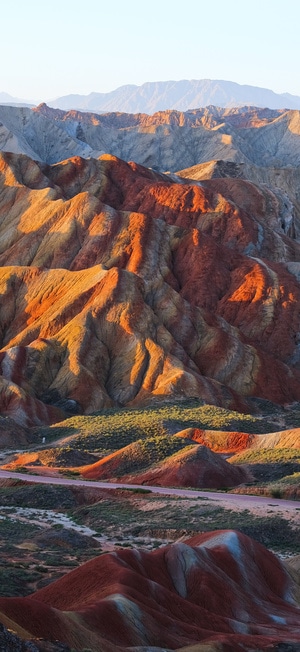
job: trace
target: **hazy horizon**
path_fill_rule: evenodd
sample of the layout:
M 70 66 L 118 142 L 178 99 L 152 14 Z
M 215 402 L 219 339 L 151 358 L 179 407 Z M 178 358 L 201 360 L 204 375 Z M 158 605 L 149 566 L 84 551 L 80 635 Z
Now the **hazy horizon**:
M 141 85 L 146 82 L 191 79 L 223 80 L 270 89 L 277 93 L 300 95 L 300 82 L 297 70 L 300 50 L 298 31 L 300 8 L 297 0 L 287 0 L 283 9 L 280 0 L 245 2 L 242 10 L 235 0 L 230 0 L 226 3 L 216 0 L 212 8 L 201 0 L 193 0 L 178 9 L 171 0 L 162 3 L 155 0 L 143 10 L 138 0 L 129 0 L 125 5 L 121 0 L 103 5 L 95 0 L 88 0 L 83 4 L 77 0 L 52 1 L 51 5 L 41 5 L 37 0 L 17 1 L 13 4 L 5 3 L 2 9 L 2 32 L 0 49 L 4 63 L 0 77 L 0 91 L 22 99 L 27 99 L 38 103 L 71 94 L 87 95 L 93 92 L 110 92 L 124 85 Z
M 150 83 L 155 83 L 162 84 L 170 82 L 174 82 L 174 83 L 186 81 L 205 81 L 237 84 L 242 87 L 252 87 L 276 93 L 273 89 L 259 86 L 255 86 L 251 84 L 239 84 L 233 80 L 207 79 L 196 80 L 194 79 L 189 80 L 185 79 L 176 80 L 172 79 L 173 80 L 159 80 L 147 81 L 142 84 L 122 84 L 121 86 L 117 87 L 111 91 L 104 92 L 95 90 L 88 93 L 69 93 L 64 96 L 87 97 L 96 94 L 108 94 L 111 92 L 117 91 L 128 86 L 139 88 L 145 84 Z M 41 100 L 35 100 L 34 98 L 13 96 L 2 89 L 0 92 L 0 98 L 2 94 L 7 94 L 15 103 L 19 100 L 22 102 L 34 105 L 38 105 L 42 103 L 54 102 L 65 95 L 45 98 Z M 296 95 L 287 91 L 280 95 L 291 95 L 291 97 L 298 97 Z M 4 100 L 0 103 L 3 104 L 10 103 Z

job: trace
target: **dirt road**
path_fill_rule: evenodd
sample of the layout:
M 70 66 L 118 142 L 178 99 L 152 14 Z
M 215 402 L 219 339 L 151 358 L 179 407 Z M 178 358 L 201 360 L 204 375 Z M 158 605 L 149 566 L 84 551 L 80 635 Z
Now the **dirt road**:
M 292 501 L 267 497 L 263 497 L 248 495 L 213 492 L 207 492 L 198 490 L 128 484 L 81 480 L 55 477 L 32 475 L 0 470 L 0 478 L 15 478 L 29 482 L 45 484 L 53 484 L 89 487 L 104 489 L 138 489 L 147 490 L 157 494 L 183 497 L 191 499 L 200 498 L 211 500 L 220 503 L 222 507 L 229 509 L 246 509 L 258 513 L 275 510 L 286 515 L 300 516 L 300 501 Z

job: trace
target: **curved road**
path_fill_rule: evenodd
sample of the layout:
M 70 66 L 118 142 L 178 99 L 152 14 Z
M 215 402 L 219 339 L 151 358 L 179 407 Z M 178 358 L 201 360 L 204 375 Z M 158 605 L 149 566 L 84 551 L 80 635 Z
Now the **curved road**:
M 270 507 L 277 508 L 282 511 L 293 513 L 300 509 L 300 501 L 292 501 L 280 499 L 275 499 L 271 497 L 262 497 L 254 495 L 240 494 L 233 494 L 187 489 L 174 488 L 154 486 L 127 484 L 95 481 L 79 480 L 49 476 L 44 476 L 32 475 L 0 470 L 0 478 L 13 478 L 23 480 L 34 483 L 78 486 L 103 489 L 140 489 L 149 491 L 156 494 L 184 497 L 192 499 L 197 498 L 203 498 L 216 501 L 222 504 L 225 508 L 253 509 Z

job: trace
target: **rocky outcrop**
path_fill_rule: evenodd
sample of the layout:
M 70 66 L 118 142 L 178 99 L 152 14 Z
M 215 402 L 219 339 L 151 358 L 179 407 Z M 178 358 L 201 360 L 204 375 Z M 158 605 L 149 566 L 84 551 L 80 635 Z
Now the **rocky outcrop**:
M 228 530 L 196 535 L 191 539 L 162 548 L 150 553 L 140 550 L 119 550 L 93 559 L 58 580 L 26 598 L 0 598 L 0 611 L 14 623 L 34 637 L 42 637 L 51 641 L 58 640 L 75 649 L 88 648 L 95 651 L 112 652 L 131 649 L 144 650 L 163 650 L 178 649 L 211 644 L 218 650 L 267 650 L 284 643 L 290 643 L 293 650 L 300 640 L 300 611 L 295 599 L 296 586 L 279 560 L 262 546 L 242 533 Z
M 273 195 L 273 203 L 278 206 L 276 212 L 278 219 L 278 224 L 288 236 L 299 239 L 300 235 L 300 211 L 299 194 L 298 190 L 300 181 L 300 172 L 299 167 L 261 167 L 244 163 L 240 163 L 221 160 L 215 160 L 200 164 L 187 169 L 175 173 L 186 181 L 188 180 L 200 181 L 212 178 L 231 178 L 248 180 L 259 186 L 264 185 Z
M 244 432 L 210 430 L 206 430 L 197 428 L 188 428 L 175 434 L 175 436 L 199 443 L 204 446 L 217 453 L 230 453 L 239 452 L 252 447 L 258 435 L 251 434 Z M 266 441 L 268 436 L 267 434 Z
M 299 111 L 274 110 L 251 107 L 224 109 L 213 106 L 182 112 L 173 110 L 161 111 L 151 115 L 144 114 L 110 113 L 106 114 L 84 113 L 74 110 L 64 111 L 42 104 L 35 109 L 16 107 L 0 106 L 0 150 L 26 154 L 36 160 L 52 164 L 72 156 L 95 157 L 107 153 L 164 171 L 177 171 L 180 177 L 200 180 L 215 177 L 235 177 L 247 179 L 259 185 L 266 184 L 273 193 L 273 202 L 278 204 L 278 220 L 286 234 L 292 237 L 300 234 L 299 168 L 300 155 L 299 142 Z
M 299 317 L 300 285 L 296 275 L 288 271 L 289 266 L 298 264 L 300 245 L 286 234 L 279 222 L 278 205 L 272 192 L 248 181 L 223 178 L 209 179 L 197 185 L 173 182 L 165 176 L 106 155 L 97 160 L 74 158 L 53 166 L 39 164 L 24 156 L 3 153 L 0 158 L 1 185 L 0 208 L 0 288 L 1 294 L 0 319 L 1 411 L 23 425 L 56 422 L 66 413 L 91 412 L 112 405 L 141 405 L 155 398 L 197 396 L 209 403 L 247 409 L 247 397 L 258 396 L 279 403 L 290 403 L 300 398 L 299 347 Z
M 43 104 L 33 110 L 28 108 L 0 106 L 0 150 L 26 154 L 37 160 L 52 164 L 73 156 L 96 157 L 106 152 L 126 160 L 133 160 L 142 165 L 163 171 L 173 172 L 213 160 L 223 160 L 262 167 L 298 167 L 300 159 L 299 133 L 300 129 L 299 110 L 282 110 L 274 111 L 249 107 L 228 109 L 222 109 L 213 106 L 184 112 L 176 111 L 161 111 L 153 115 L 114 113 L 103 115 L 51 109 Z
M 33 109 L 34 113 L 42 114 L 49 119 L 64 122 L 80 121 L 85 125 L 91 124 L 102 127 L 123 129 L 133 127 L 145 128 L 166 125 L 185 127 L 203 127 L 211 129 L 227 124 L 239 129 L 250 128 L 257 128 L 271 123 L 287 113 L 287 109 L 272 110 L 267 108 L 259 108 L 255 106 L 248 106 L 229 108 L 225 109 L 211 104 L 205 107 L 201 103 L 200 107 L 184 111 L 168 109 L 145 113 L 139 112 L 128 112 L 120 111 L 103 113 L 87 112 L 74 109 L 68 110 L 62 110 L 58 108 L 52 108 L 50 104 L 42 103 Z

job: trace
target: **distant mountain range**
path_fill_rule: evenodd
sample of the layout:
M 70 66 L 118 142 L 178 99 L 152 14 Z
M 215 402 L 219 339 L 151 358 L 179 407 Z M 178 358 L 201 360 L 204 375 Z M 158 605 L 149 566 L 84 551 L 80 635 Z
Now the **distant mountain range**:
M 222 107 L 249 106 L 267 107 L 273 109 L 300 109 L 300 97 L 288 93 L 278 94 L 268 89 L 247 85 L 242 85 L 229 81 L 203 79 L 205 80 L 192 80 L 148 82 L 140 86 L 132 85 L 124 85 L 108 93 L 99 93 L 93 92 L 88 95 L 74 94 L 60 97 L 46 102 L 50 107 L 66 110 L 73 109 L 96 112 L 109 112 L 113 111 L 135 113 L 141 112 L 151 114 L 157 111 L 172 109 L 183 111 L 212 105 Z M 0 93 L 0 103 L 25 104 L 32 104 L 31 100 L 21 100 L 4 93 Z
M 5 92 L 0 92 L 0 104 L 6 104 L 12 106 L 18 105 L 27 106 L 33 106 L 37 103 L 31 100 L 23 99 L 12 96 L 9 94 Z
M 287 93 L 283 94 L 277 94 L 270 90 L 247 85 L 241 85 L 228 81 L 203 79 L 205 80 L 189 80 L 158 82 L 148 82 L 141 86 L 129 85 L 123 86 L 109 93 L 92 93 L 86 96 L 80 95 L 68 95 L 47 103 L 50 107 L 67 110 L 74 109 L 99 112 L 116 111 L 137 113 L 142 112 L 150 114 L 167 109 L 174 109 L 182 111 L 213 105 L 223 107 L 243 106 L 247 105 L 280 109 L 284 108 L 295 109 L 300 109 L 300 97 L 294 96 Z

